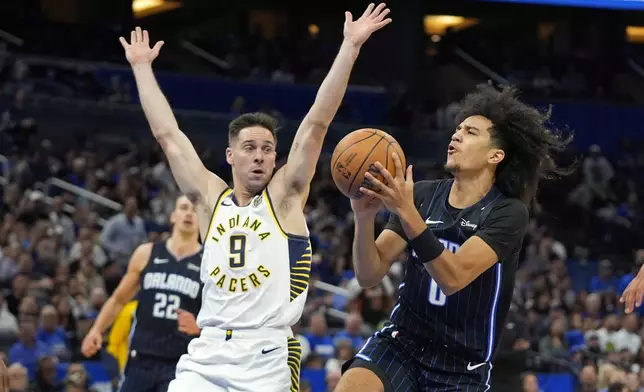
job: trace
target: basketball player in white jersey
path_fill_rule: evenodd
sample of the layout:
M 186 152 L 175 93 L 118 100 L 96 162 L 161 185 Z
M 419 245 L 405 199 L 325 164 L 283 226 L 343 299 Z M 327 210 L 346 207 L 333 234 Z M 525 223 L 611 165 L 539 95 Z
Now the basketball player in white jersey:
M 134 72 L 143 108 L 154 135 L 164 150 L 175 178 L 182 192 L 192 195 L 197 207 L 204 248 L 201 276 L 204 283 L 203 302 L 197 321 L 202 332 L 200 337 L 192 341 L 177 367 L 176 377 L 168 389 L 173 392 L 200 391 L 246 391 L 279 392 L 299 390 L 300 349 L 290 327 L 301 317 L 307 293 L 311 259 L 311 249 L 303 208 L 327 130 L 340 105 L 348 84 L 350 74 L 361 47 L 371 34 L 392 21 L 386 18 L 389 11 L 384 4 L 370 4 L 360 18 L 354 22 L 351 13 L 346 13 L 343 42 L 331 69 L 320 87 L 314 103 L 297 131 L 285 166 L 274 173 L 276 155 L 275 122 L 270 116 L 256 113 L 242 115 L 230 123 L 226 158 L 232 169 L 233 189 L 204 166 L 187 137 L 180 129 L 169 105 L 155 80 L 151 65 L 163 44 L 159 42 L 150 49 L 148 33 L 138 28 L 132 32 L 130 44 L 122 37 L 121 42 Z

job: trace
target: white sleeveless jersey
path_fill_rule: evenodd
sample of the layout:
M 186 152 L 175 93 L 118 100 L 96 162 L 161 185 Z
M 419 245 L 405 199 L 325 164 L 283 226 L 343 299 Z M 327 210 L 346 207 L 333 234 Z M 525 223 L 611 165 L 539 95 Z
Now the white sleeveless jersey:
M 309 237 L 298 236 L 285 233 L 278 222 L 267 190 L 254 197 L 248 206 L 241 207 L 236 204 L 230 188 L 218 198 L 204 242 L 204 249 L 201 267 L 201 277 L 204 284 L 202 306 L 197 319 L 200 328 L 213 327 L 229 329 L 284 328 L 294 325 L 301 316 L 307 296 L 311 264 L 311 247 Z

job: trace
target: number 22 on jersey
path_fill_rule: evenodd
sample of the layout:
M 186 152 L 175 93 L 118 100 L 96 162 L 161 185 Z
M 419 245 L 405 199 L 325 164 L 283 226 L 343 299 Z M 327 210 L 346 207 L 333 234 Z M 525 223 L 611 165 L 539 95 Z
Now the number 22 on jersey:
M 180 307 L 181 298 L 177 295 L 162 293 L 155 293 L 155 304 L 153 308 L 153 316 L 156 318 L 174 320 L 178 319 L 177 311 Z

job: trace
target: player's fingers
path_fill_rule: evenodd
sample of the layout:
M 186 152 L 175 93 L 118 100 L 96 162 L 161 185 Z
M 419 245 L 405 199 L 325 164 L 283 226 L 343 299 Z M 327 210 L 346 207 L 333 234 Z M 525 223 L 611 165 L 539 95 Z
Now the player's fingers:
M 626 313 L 630 313 L 632 311 L 633 307 L 633 297 L 631 292 L 625 294 L 625 311 Z
M 129 45 L 124 37 L 119 37 L 119 40 L 124 49 L 126 49 L 130 46 Z
M 390 18 L 388 18 L 380 22 L 375 25 L 376 29 L 380 29 L 385 26 L 391 23 L 392 21 L 392 19 Z
M 635 307 L 638 308 L 641 306 L 642 302 L 642 297 L 644 296 L 644 292 L 641 291 L 643 290 L 638 290 L 635 296 Z
M 392 158 L 394 162 L 396 179 L 399 179 L 404 180 L 404 169 L 401 162 L 399 155 L 396 153 L 392 153 Z
M 386 4 L 384 3 L 380 3 L 375 9 L 371 15 L 372 18 L 377 20 L 384 11 L 386 7 Z
M 377 189 L 381 191 L 382 192 L 391 192 L 391 189 L 386 185 L 370 173 L 368 171 L 366 174 L 365 172 L 365 177 L 369 182 L 369 187 L 373 189 Z
M 149 44 L 149 34 L 147 30 L 143 30 L 143 34 L 142 37 L 143 41 L 142 42 L 146 44 Z
M 137 26 L 135 29 L 136 34 L 137 42 L 143 42 L 143 36 L 141 27 Z
M 375 6 L 374 3 L 370 3 L 363 13 L 362 17 L 366 17 L 370 15 L 371 15 L 372 12 Z
M 393 186 L 394 182 L 394 179 L 390 172 L 379 162 L 376 162 L 375 165 L 378 170 L 382 174 L 386 184 L 389 186 Z
M 379 22 L 384 20 L 386 16 L 390 13 L 390 9 L 386 8 L 388 9 L 385 9 L 381 12 L 373 19 L 374 21 L 375 22 Z
M 385 198 L 383 195 L 377 192 L 376 192 L 364 187 L 360 187 L 359 190 L 366 196 L 373 197 L 371 198 L 376 198 L 384 202 Z
M 136 31 L 134 30 L 131 31 L 131 35 L 130 44 L 132 45 L 136 43 L 137 42 L 136 35 Z
M 346 11 L 345 14 L 345 23 L 351 23 L 353 20 L 352 13 L 348 11 Z

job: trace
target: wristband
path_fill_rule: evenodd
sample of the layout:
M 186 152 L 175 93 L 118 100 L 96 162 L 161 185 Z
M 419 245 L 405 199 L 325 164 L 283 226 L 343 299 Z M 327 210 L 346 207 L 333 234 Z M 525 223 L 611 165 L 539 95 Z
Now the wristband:
M 421 263 L 429 262 L 440 256 L 445 249 L 444 245 L 439 241 L 429 228 L 426 228 L 420 235 L 409 241 L 409 244 L 416 254 L 417 257 Z

